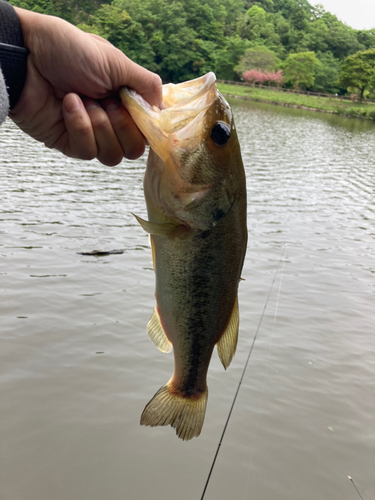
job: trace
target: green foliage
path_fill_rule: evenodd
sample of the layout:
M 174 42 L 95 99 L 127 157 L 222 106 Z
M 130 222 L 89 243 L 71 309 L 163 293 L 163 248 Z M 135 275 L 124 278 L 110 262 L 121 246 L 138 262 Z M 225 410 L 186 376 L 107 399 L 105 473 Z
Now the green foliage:
M 328 48 L 329 39 L 330 33 L 328 28 L 322 19 L 318 19 L 311 23 L 304 37 L 303 45 L 305 46 L 307 50 L 324 53 L 328 53 Z
M 160 74 L 163 80 L 176 82 L 196 77 L 210 70 L 215 71 L 220 79 L 238 79 L 235 69 L 247 49 L 267 48 L 282 61 L 287 62 L 289 54 L 315 52 L 322 66 L 315 68 L 313 76 L 301 85 L 332 92 L 337 91 L 334 79 L 339 63 L 349 56 L 375 47 L 375 29 L 357 31 L 341 22 L 320 5 L 312 6 L 308 0 L 11 0 L 13 5 L 43 13 L 61 17 L 87 31 L 91 31 L 104 37 L 138 63 Z
M 283 65 L 283 69 L 286 80 L 292 83 L 293 87 L 297 89 L 301 87 L 306 88 L 311 88 L 314 84 L 314 76 L 315 68 L 320 64 L 314 52 L 299 52 L 301 53 L 290 54 Z
M 147 67 L 151 70 L 156 70 L 158 69 L 154 62 L 155 54 L 146 38 L 141 25 L 130 18 L 129 14 L 125 11 L 113 5 L 103 5 L 97 11 L 95 15 L 89 18 L 89 24 L 81 24 L 77 26 L 84 31 L 94 33 L 103 37 L 122 51 L 130 58 L 139 64 Z
M 338 59 L 342 59 L 354 53 L 363 48 L 358 40 L 358 32 L 338 20 L 337 17 L 327 12 L 324 12 L 320 18 L 324 23 L 328 29 L 328 36 L 326 36 L 327 49 Z
M 280 38 L 276 32 L 273 22 L 273 14 L 267 14 L 264 9 L 254 4 L 243 16 L 239 18 L 237 26 L 237 32 L 240 37 L 247 40 L 252 41 L 254 45 L 267 45 L 269 48 L 274 49 L 281 46 Z
M 208 0 L 203 4 L 198 0 L 185 0 L 181 2 L 174 0 L 114 0 L 111 5 L 98 10 L 83 27 L 87 31 L 91 30 L 107 39 L 140 64 L 158 73 L 164 81 L 172 81 L 176 82 L 194 78 L 211 70 L 216 70 L 219 76 L 230 78 L 234 77 L 233 68 L 248 46 L 248 42 L 235 35 L 236 21 L 243 9 L 243 2 L 239 0 L 229 0 L 225 3 L 221 0 Z
M 357 38 L 359 43 L 366 49 L 375 48 L 375 28 L 372 28 L 374 29 L 359 31 L 357 33 Z
M 11 4 L 14 6 L 19 7 L 36 12 L 59 17 L 64 19 L 74 24 L 87 20 L 88 16 L 93 13 L 99 8 L 101 4 L 105 4 L 110 3 L 111 0 L 11 0 Z
M 231 80 L 238 80 L 238 75 L 236 71 L 236 67 L 249 45 L 249 41 L 242 39 L 237 35 L 226 38 L 224 47 L 220 48 L 216 53 L 216 62 L 215 71 L 218 79 Z
M 233 85 L 218 83 L 219 90 L 227 96 L 239 95 L 248 100 L 282 105 L 305 109 L 310 108 L 351 117 L 363 118 L 375 121 L 375 104 L 369 103 L 354 103 L 349 100 L 341 100 L 338 98 L 330 98 L 321 96 L 309 95 L 292 92 L 282 92 L 258 87 Z
M 241 58 L 237 66 L 234 67 L 235 71 L 241 76 L 247 71 L 253 69 L 258 69 L 264 72 L 268 71 L 272 72 L 277 68 L 280 62 L 276 54 L 265 46 L 259 46 L 255 48 L 248 48 Z
M 340 90 L 337 83 L 338 79 L 338 74 L 339 64 L 337 60 L 336 60 L 330 52 L 318 54 L 318 59 L 320 64 L 315 66 L 314 73 L 314 84 L 311 89 L 311 90 L 315 92 L 330 93 L 334 94 L 339 93 Z
M 349 107 L 345 109 L 338 110 L 338 114 L 342 114 L 342 115 L 351 117 L 368 119 L 369 120 L 375 121 L 375 111 L 361 108 L 351 107 Z
M 361 100 L 364 96 L 365 90 L 371 90 L 375 89 L 375 49 L 369 49 L 369 50 L 347 57 L 342 64 L 339 73 L 339 80 L 340 84 L 346 87 L 353 87 L 358 89 Z
M 262 8 L 266 11 L 269 12 L 273 12 L 274 8 L 274 4 L 273 0 L 259 0 L 255 2 L 255 6 L 256 5 Z

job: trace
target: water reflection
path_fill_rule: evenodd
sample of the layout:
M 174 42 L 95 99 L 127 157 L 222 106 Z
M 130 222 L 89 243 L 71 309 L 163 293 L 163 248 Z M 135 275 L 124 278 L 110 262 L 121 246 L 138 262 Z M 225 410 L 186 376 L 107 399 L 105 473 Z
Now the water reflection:
M 370 131 L 368 132 L 373 133 L 375 128 L 375 122 L 356 118 L 350 118 L 334 114 L 311 111 L 295 108 L 281 106 L 277 106 L 264 103 L 260 103 L 251 101 L 245 101 L 241 100 L 240 103 L 237 99 L 227 98 L 228 101 L 232 107 L 246 109 L 252 113 L 255 111 L 259 111 L 265 114 L 274 115 L 275 117 L 286 116 L 288 120 L 293 117 L 300 119 L 304 119 L 308 122 L 316 120 L 322 121 L 336 128 L 343 128 L 347 131 L 356 133 Z

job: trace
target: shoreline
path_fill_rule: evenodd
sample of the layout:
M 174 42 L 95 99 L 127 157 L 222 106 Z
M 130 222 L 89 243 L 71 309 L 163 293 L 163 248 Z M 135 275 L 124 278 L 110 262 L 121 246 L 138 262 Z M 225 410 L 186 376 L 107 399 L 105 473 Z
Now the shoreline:
M 218 90 L 225 96 L 229 98 L 240 99 L 247 101 L 251 101 L 309 111 L 319 112 L 351 118 L 358 118 L 369 121 L 375 121 L 375 104 L 371 103 L 361 103 L 351 102 L 339 103 L 331 101 L 329 98 L 323 97 L 316 98 L 312 96 L 285 94 L 272 90 L 249 87 L 245 87 L 239 91 L 237 86 L 217 83 Z
M 255 98 L 246 96 L 242 96 L 234 95 L 222 92 L 225 97 L 244 100 L 248 101 L 257 102 L 274 105 L 286 107 L 311 111 L 320 112 L 331 114 L 336 114 L 340 115 L 340 113 L 331 110 L 327 110 L 316 108 L 295 104 L 283 102 L 273 101 L 259 98 Z M 341 115 L 346 117 L 359 118 L 366 119 L 371 121 L 371 119 L 369 118 L 353 116 L 345 115 Z

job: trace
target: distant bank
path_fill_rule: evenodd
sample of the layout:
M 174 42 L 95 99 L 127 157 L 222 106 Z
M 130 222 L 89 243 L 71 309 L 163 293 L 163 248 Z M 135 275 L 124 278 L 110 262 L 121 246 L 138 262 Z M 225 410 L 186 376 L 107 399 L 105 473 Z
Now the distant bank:
M 332 98 L 314 95 L 309 95 L 284 92 L 263 88 L 217 82 L 217 86 L 220 92 L 228 97 L 236 98 L 253 101 L 315 111 L 322 112 L 375 121 L 375 103 L 371 102 L 353 102 L 350 100 L 341 100 L 335 97 Z

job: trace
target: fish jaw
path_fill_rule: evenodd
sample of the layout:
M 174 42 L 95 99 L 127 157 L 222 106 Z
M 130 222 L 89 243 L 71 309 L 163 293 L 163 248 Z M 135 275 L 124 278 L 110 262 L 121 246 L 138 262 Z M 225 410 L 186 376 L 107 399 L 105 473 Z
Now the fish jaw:
M 148 141 L 151 148 L 145 180 L 145 193 L 155 207 L 163 211 L 164 215 L 194 230 L 211 230 L 229 212 L 235 199 L 236 181 L 236 171 L 231 173 L 233 157 L 242 164 L 241 158 L 236 151 L 237 138 L 230 108 L 227 102 L 216 89 L 214 73 L 210 73 L 195 80 L 176 85 L 170 84 L 163 86 L 165 105 L 164 109 L 155 108 L 146 103 L 141 96 L 125 88 L 120 90 L 120 95 L 125 106 Z M 222 148 L 214 144 L 210 136 L 213 125 L 218 122 L 223 123 L 232 134 L 231 143 Z
M 170 149 L 170 143 L 173 142 L 173 137 L 170 137 L 160 129 L 159 124 L 160 109 L 155 106 L 151 106 L 145 99 L 135 91 L 122 86 L 119 92 L 122 102 L 132 117 L 137 117 L 135 121 L 138 127 L 146 138 L 150 146 L 154 150 L 158 150 L 160 156 L 164 161 L 168 158 L 165 152 Z
M 202 139 L 199 130 L 206 111 L 212 103 L 216 95 L 216 76 L 212 72 L 197 79 L 179 84 L 171 84 L 163 85 L 163 100 L 162 107 L 151 106 L 143 97 L 133 90 L 123 87 L 119 90 L 120 98 L 141 131 L 146 138 L 151 148 L 162 160 L 166 161 L 169 155 L 173 154 L 180 148 L 192 148 Z

